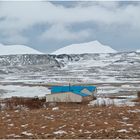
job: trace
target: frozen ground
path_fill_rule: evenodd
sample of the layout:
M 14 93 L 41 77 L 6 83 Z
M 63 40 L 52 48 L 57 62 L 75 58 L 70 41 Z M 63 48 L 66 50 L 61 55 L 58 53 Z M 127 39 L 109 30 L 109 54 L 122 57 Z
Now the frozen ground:
M 13 96 L 22 97 L 33 97 L 37 96 L 39 97 L 43 97 L 46 95 L 44 94 L 49 94 L 50 92 L 51 91 L 47 88 L 39 86 L 33 87 L 27 86 L 11 85 L 0 85 L 0 88 L 1 98 L 9 98 Z M 2 95 L 3 91 L 5 91 L 4 95 L 3 93 Z
M 129 53 L 103 54 L 92 54 L 70 55 L 24 55 L 4 56 L 0 56 L 0 91 L 1 97 L 20 95 L 24 96 L 24 91 L 26 91 L 25 95 L 31 95 L 35 96 L 40 95 L 44 95 L 49 92 L 47 87 L 40 87 L 41 85 L 50 84 L 50 85 L 57 84 L 69 84 L 67 83 L 76 84 L 87 84 L 96 85 L 98 89 L 98 93 L 97 96 L 102 97 L 116 96 L 123 97 L 127 97 L 127 98 L 131 97 L 135 98 L 137 93 L 140 89 L 140 53 L 131 52 Z M 22 86 L 25 84 L 28 85 L 37 85 L 37 87 Z M 10 91 L 14 90 L 14 92 Z
M 50 92 L 49 88 L 51 85 L 62 84 L 83 84 L 96 85 L 98 90 L 97 93 L 97 99 L 88 104 L 57 104 L 54 106 L 45 106 L 35 109 L 30 109 L 21 105 L 20 108 L 14 108 L 17 110 L 2 110 L 5 108 L 5 104 L 1 103 L 0 124 L 0 138 L 23 138 L 30 139 L 32 138 L 39 139 L 46 138 L 44 139 L 57 138 L 64 139 L 68 138 L 75 139 L 98 139 L 96 138 L 103 139 L 140 139 L 140 109 L 139 102 L 132 102 L 136 97 L 137 91 L 140 91 L 140 53 L 131 52 L 131 53 L 101 54 L 64 55 L 24 55 L 4 56 L 0 56 L 0 98 L 5 98 L 15 96 L 30 97 L 39 96 L 41 97 Z

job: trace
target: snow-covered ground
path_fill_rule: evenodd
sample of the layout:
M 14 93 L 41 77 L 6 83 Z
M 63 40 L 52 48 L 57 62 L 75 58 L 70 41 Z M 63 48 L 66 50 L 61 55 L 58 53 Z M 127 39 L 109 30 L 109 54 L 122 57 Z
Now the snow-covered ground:
M 6 45 L 0 44 L 0 48 L 1 52 L 0 50 L 0 55 L 6 55 L 21 54 L 44 54 L 34 49 L 24 45 Z
M 0 85 L 9 85 L 13 86 L 27 84 L 35 84 L 39 85 L 50 84 L 69 84 L 67 83 L 76 84 L 92 84 L 97 86 L 98 90 L 98 97 L 119 96 L 136 96 L 137 91 L 140 91 L 140 53 L 131 52 L 129 53 L 125 53 L 103 54 L 97 54 L 63 55 L 24 55 L 18 56 L 20 55 L 10 56 L 0 56 Z M 43 94 L 45 95 L 44 90 L 42 93 L 38 92 L 38 95 Z M 4 94 L 8 94 L 7 92 Z
M 43 97 L 47 94 L 50 94 L 50 90 L 48 88 L 39 86 L 33 87 L 25 86 L 9 85 L 5 85 L 7 86 L 0 85 L 0 94 L 1 94 L 0 98 L 9 98 L 13 96 L 20 97 L 33 97 L 37 96 L 39 97 Z
M 92 41 L 90 42 L 77 44 L 73 44 L 59 49 L 52 53 L 53 54 L 57 54 L 55 55 L 62 54 L 76 54 L 91 53 L 116 53 L 117 51 L 108 46 L 104 45 L 103 46 L 100 42 L 96 41 Z
M 98 98 L 95 100 L 90 102 L 89 105 L 90 106 L 107 106 L 111 105 L 120 106 L 134 106 L 135 104 L 136 103 L 132 102 L 128 99 L 117 99 L 103 98 Z

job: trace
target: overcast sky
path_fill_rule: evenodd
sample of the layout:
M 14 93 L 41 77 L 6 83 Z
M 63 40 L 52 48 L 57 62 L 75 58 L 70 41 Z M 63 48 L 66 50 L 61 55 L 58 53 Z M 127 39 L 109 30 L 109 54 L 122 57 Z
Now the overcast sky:
M 29 2 L 25 1 L 19 2 L 8 2 L 0 1 L 0 43 L 7 44 L 22 44 L 27 45 L 35 49 L 39 50 L 43 52 L 49 53 L 59 48 L 70 44 L 86 42 L 96 40 L 115 49 L 119 51 L 130 51 L 140 49 L 140 2 L 103 2 L 55 2 L 51 2 L 41 1 L 35 2 L 31 1 Z

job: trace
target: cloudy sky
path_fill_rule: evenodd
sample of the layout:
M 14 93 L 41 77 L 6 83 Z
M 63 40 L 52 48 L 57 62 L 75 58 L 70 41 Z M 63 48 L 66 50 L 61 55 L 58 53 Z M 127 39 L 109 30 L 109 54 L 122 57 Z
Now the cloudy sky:
M 59 48 L 70 44 L 86 42 L 96 40 L 115 49 L 119 51 L 129 51 L 133 50 L 140 49 L 140 2 L 116 2 L 106 2 L 102 1 L 98 2 L 93 1 L 91 2 L 78 2 L 74 1 L 70 2 L 62 1 L 64 2 L 56 1 L 58 2 L 53 1 L 49 2 L 45 1 L 35 1 L 37 2 L 29 1 L 31 2 L 23 1 L 8 2 L 0 1 L 0 43 L 5 44 L 22 44 L 27 45 L 35 49 L 39 50 L 43 52 L 49 53 Z

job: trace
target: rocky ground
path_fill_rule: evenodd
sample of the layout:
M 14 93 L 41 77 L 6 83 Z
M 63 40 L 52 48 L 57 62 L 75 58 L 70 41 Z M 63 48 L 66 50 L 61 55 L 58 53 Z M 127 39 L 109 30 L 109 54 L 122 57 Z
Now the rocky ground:
M 6 110 L 0 111 L 0 138 L 38 138 L 63 138 L 76 139 L 91 138 L 95 139 L 99 138 L 110 139 L 118 138 L 127 139 L 140 139 L 140 106 L 126 107 L 127 106 L 121 107 L 109 106 L 95 107 L 89 106 L 86 104 L 60 104 L 62 105 L 49 106 L 45 108 L 35 109 L 28 109 L 24 108 L 21 110 Z

